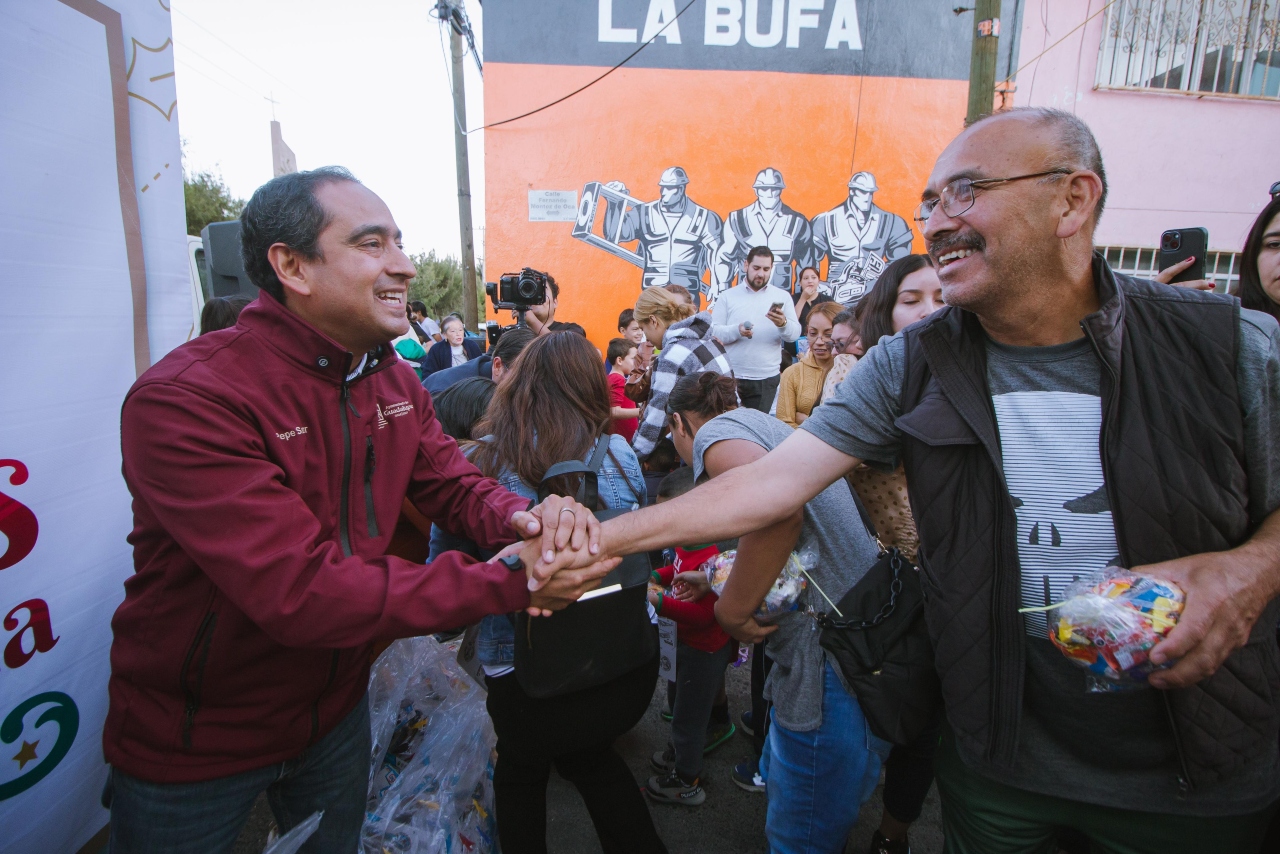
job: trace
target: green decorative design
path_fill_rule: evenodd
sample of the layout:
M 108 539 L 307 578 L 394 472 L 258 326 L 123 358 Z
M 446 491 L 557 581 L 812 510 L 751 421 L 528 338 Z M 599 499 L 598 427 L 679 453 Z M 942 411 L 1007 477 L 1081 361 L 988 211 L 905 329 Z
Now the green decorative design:
M 43 692 L 27 699 L 11 711 L 0 725 L 0 742 L 11 744 L 17 741 L 24 731 L 23 717 L 36 707 L 49 703 L 57 704 L 40 714 L 35 725 L 39 727 L 51 720 L 59 724 L 59 733 L 53 748 L 36 766 L 21 776 L 0 785 L 0 801 L 6 800 L 27 790 L 49 774 L 67 754 L 77 735 L 79 724 L 79 713 L 76 705 L 70 696 L 61 692 Z

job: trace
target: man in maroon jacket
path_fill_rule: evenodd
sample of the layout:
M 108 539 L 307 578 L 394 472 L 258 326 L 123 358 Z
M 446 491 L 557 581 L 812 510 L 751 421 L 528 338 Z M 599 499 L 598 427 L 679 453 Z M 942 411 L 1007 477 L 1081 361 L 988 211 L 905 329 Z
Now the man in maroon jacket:
M 545 547 L 586 546 L 599 530 L 589 511 L 570 500 L 554 498 L 535 508 L 480 474 L 439 428 L 429 395 L 388 343 L 406 331 L 407 282 L 417 272 L 399 244 L 401 234 L 384 202 L 340 168 L 284 175 L 259 188 L 241 216 L 245 269 L 262 293 L 232 328 L 202 336 L 163 358 L 132 387 L 122 410 L 123 470 L 133 498 L 135 574 L 115 615 L 104 751 L 113 771 L 104 798 L 112 810 L 111 852 L 229 852 L 257 796 L 265 790 L 282 832 L 319 809 L 325 818 L 304 851 L 350 854 L 357 849 L 369 771 L 370 741 L 366 688 L 374 643 L 431 632 L 524 608 L 540 613 L 563 607 L 596 584 L 614 563 L 537 578 L 525 574 Z M 518 559 L 480 563 L 452 552 L 425 566 L 385 555 L 405 495 L 433 522 L 495 550 L 539 533 L 543 514 L 573 514 L 574 535 L 529 542 Z

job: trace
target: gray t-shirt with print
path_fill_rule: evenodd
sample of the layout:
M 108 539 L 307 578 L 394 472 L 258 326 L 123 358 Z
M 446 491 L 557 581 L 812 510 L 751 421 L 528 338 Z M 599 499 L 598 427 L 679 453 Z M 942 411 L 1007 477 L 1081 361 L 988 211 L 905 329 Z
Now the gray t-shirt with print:
M 1033 348 L 1011 347 L 987 341 L 988 379 L 1001 441 L 1002 460 L 1018 523 L 1018 545 L 1024 607 L 1058 601 L 1072 579 L 1117 563 L 1118 549 L 1099 456 L 1101 364 L 1086 338 L 1063 345 Z M 999 781 L 1027 790 L 1126 809 L 1206 815 L 1240 814 L 1264 808 L 1280 795 L 1280 761 L 1275 744 L 1255 775 L 1178 796 L 1176 753 L 1161 696 L 1151 687 L 1112 693 L 1087 693 L 1084 670 L 1069 662 L 1048 640 L 1044 615 L 1030 613 L 1023 618 L 1028 637 L 1023 722 L 1015 767 L 998 775 Z M 900 334 L 872 348 L 828 401 L 801 427 L 846 454 L 886 464 L 897 464 L 902 438 L 892 422 L 900 413 L 904 344 Z M 1280 506 L 1280 456 L 1272 437 L 1280 434 L 1280 328 L 1269 315 L 1241 311 L 1237 379 L 1243 412 L 1250 512 L 1256 524 Z
M 814 582 L 836 603 L 865 573 L 877 559 L 878 550 L 862 523 L 847 484 L 841 478 L 805 505 L 801 534 L 795 550 L 802 553 L 808 546 L 816 551 L 817 564 L 811 572 Z M 819 634 L 815 621 L 805 613 L 791 612 L 777 619 L 778 630 L 768 637 L 766 651 L 773 665 L 765 687 L 765 697 L 773 703 L 776 721 L 789 731 L 811 731 L 821 726 L 825 654 L 819 644 Z M 700 478 L 705 471 L 703 459 L 708 448 L 720 441 L 735 439 L 750 441 L 769 452 L 795 432 L 776 418 L 755 410 L 740 407 L 710 420 L 698 430 L 694 445 L 694 474 Z M 830 613 L 830 608 L 821 594 L 810 585 L 801 596 L 801 609 Z

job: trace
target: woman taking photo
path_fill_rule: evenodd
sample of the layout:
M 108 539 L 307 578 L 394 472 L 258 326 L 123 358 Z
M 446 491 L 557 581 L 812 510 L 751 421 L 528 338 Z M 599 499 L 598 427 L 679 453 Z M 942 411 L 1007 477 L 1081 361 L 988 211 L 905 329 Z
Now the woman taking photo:
M 463 321 L 451 314 L 443 320 L 441 326 L 444 339 L 434 345 L 428 350 L 422 365 L 422 377 L 425 378 L 436 371 L 458 366 L 482 355 L 482 350 L 478 340 L 466 337 Z
M 829 301 L 812 308 L 805 324 L 808 349 L 803 357 L 784 371 L 781 377 L 776 408 L 776 417 L 792 428 L 797 428 L 820 402 L 825 379 L 833 366 L 835 358 L 832 334 L 835 318 L 844 311 L 840 304 Z
M 831 607 L 817 588 L 837 602 L 875 562 L 878 548 L 858 519 L 858 511 L 846 484 L 837 481 L 807 503 L 796 516 L 741 538 L 733 569 L 716 605 L 716 617 L 724 629 L 740 641 L 755 642 L 767 635 L 766 653 L 773 665 L 765 683 L 765 697 L 773 703 L 760 766 L 767 792 L 766 834 L 772 851 L 842 851 L 862 805 L 877 785 L 884 743 L 870 732 L 856 697 L 846 688 L 821 647 L 811 612 L 830 613 Z M 733 380 L 704 373 L 679 379 L 670 396 L 673 441 L 682 457 L 693 466 L 695 476 L 717 476 L 760 458 L 792 435 L 793 431 L 769 415 L 738 405 Z M 784 614 L 769 626 L 761 627 L 752 616 L 777 578 L 790 551 L 814 549 L 818 558 L 797 610 Z
M 667 418 L 667 399 L 676 381 L 682 376 L 708 371 L 732 377 L 733 372 L 723 346 L 711 336 L 711 316 L 709 312 L 697 313 L 693 306 L 659 287 L 650 287 L 643 291 L 636 304 L 633 316 L 648 341 L 661 351 L 651 370 L 650 391 L 641 422 L 632 440 L 636 456 L 643 461 L 651 453 L 664 432 Z
M 658 658 L 603 685 L 547 699 L 534 699 L 523 691 L 514 672 L 514 629 L 506 615 L 484 617 L 477 642 L 477 656 L 484 667 L 488 692 L 487 707 L 498 738 L 494 782 L 496 819 L 502 849 L 509 854 L 546 854 L 546 789 L 552 764 L 581 794 L 605 852 L 664 852 L 637 781 L 611 743 L 641 720 L 656 686 Z M 645 482 L 635 455 L 622 437 L 608 435 L 610 412 L 608 389 L 596 350 L 583 336 L 570 332 L 551 332 L 530 342 L 498 388 L 477 431 L 485 437 L 470 449 L 469 458 L 485 474 L 519 495 L 535 498 L 545 472 L 558 461 L 589 460 L 599 441 L 609 443 L 598 477 L 599 499 L 607 509 L 628 509 L 645 503 Z M 473 545 L 434 527 L 431 554 L 457 548 L 482 558 Z

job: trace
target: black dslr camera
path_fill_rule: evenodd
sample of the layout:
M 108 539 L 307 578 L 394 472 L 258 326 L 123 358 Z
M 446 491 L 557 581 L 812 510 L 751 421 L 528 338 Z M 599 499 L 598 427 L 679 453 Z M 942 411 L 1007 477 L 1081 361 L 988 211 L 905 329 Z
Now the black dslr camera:
M 487 333 L 490 347 L 496 344 L 501 335 L 508 329 L 527 326 L 523 316 L 532 306 L 541 305 L 547 302 L 548 278 L 546 273 L 525 267 L 518 273 L 510 273 L 501 275 L 498 283 L 486 282 L 485 289 L 496 310 L 510 310 L 514 312 L 518 323 L 504 328 L 492 322 L 488 325 Z
M 531 306 L 544 304 L 547 300 L 548 279 L 545 273 L 526 267 L 519 273 L 508 273 L 501 276 L 498 283 L 487 282 L 485 286 L 487 294 L 492 301 L 496 310 L 513 310 L 523 313 Z

